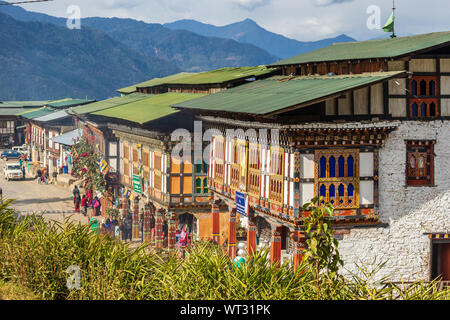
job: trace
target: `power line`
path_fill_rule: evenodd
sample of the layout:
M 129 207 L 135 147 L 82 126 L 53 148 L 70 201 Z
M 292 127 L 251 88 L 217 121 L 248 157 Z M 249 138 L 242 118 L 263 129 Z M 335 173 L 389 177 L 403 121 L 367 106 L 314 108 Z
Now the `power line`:
M 30 3 L 41 2 L 54 1 L 52 0 L 35 0 L 31 1 L 26 1 L 12 2 L 4 3 L 0 3 L 0 5 L 10 5 L 21 4 Z

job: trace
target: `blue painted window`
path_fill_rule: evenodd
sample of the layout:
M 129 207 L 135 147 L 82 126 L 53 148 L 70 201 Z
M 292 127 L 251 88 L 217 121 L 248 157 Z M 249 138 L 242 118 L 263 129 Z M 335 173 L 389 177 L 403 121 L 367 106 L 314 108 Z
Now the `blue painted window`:
M 427 106 L 425 102 L 422 102 L 420 107 L 421 109 L 421 116 L 427 116 L 426 112 L 426 108 Z
M 347 167 L 348 165 L 347 172 L 348 173 L 347 176 L 349 177 L 353 177 L 354 175 L 354 160 L 353 156 L 349 156 L 347 159 Z
M 329 175 L 330 179 L 332 177 L 336 177 L 336 161 L 334 157 L 333 156 L 329 158 Z
M 344 177 L 345 175 L 345 158 L 342 156 L 340 156 L 338 160 L 339 173 L 339 177 Z
M 339 197 L 344 197 L 345 193 L 345 189 L 343 184 L 340 184 L 338 188 L 338 191 Z
M 353 197 L 354 193 L 354 188 L 353 184 L 349 184 L 348 187 L 348 197 Z
M 320 196 L 324 197 L 325 199 L 326 197 L 326 187 L 323 183 L 323 185 L 321 185 L 320 190 Z
M 429 83 L 429 95 L 431 96 L 435 96 L 436 94 L 435 92 L 436 84 L 434 80 L 431 80 Z
M 320 160 L 320 176 L 321 178 L 325 178 L 326 176 L 326 162 L 327 162 L 325 157 L 322 157 Z
M 330 202 L 333 204 L 335 201 L 335 187 L 332 183 L 329 188 L 329 192 Z
M 416 96 L 417 94 L 417 82 L 418 81 L 414 80 L 411 83 L 411 95 Z
M 415 101 L 412 105 L 412 115 L 413 117 L 417 117 L 418 115 L 418 105 Z

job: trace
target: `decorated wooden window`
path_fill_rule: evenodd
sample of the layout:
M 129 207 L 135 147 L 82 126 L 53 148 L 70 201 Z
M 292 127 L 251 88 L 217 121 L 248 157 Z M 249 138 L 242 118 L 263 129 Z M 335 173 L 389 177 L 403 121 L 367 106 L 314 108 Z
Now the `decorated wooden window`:
M 201 164 L 195 164 L 195 172 L 198 173 L 207 173 L 208 171 L 208 165 L 204 162 Z
M 224 164 L 225 156 L 224 149 L 225 145 L 223 137 L 214 137 L 213 153 L 214 161 L 214 177 L 216 182 L 223 184 L 224 182 Z
M 161 173 L 156 171 L 155 170 L 154 177 L 154 189 L 159 190 L 157 191 L 161 191 L 162 184 L 162 180 Z
M 260 193 L 261 179 L 261 169 L 260 150 L 259 145 L 255 143 L 249 143 L 249 149 L 248 154 L 249 152 L 248 175 L 248 192 L 254 196 L 259 197 Z
M 416 118 L 435 117 L 439 116 L 438 108 L 437 87 L 437 77 L 433 76 L 415 76 L 410 79 L 409 102 L 409 117 Z
M 283 176 L 284 169 L 284 150 L 281 148 L 271 147 L 270 152 L 270 157 L 269 168 L 270 166 L 269 175 L 269 200 L 280 205 L 281 205 L 283 201 L 283 197 L 284 175 Z
M 123 158 L 128 159 L 129 159 L 129 149 L 128 144 L 123 144 L 124 147 L 123 152 Z
M 322 203 L 330 203 L 336 208 L 359 208 L 359 150 L 355 149 L 348 150 L 342 149 L 338 150 L 318 150 L 315 154 L 316 171 L 315 176 L 315 190 L 316 196 L 323 196 Z
M 195 192 L 198 194 L 204 194 L 208 193 L 208 191 L 207 178 L 198 178 L 196 179 Z
M 159 154 L 155 153 L 154 158 L 154 169 L 160 171 L 161 171 L 161 154 Z
M 410 141 L 406 141 L 407 149 L 407 162 L 406 167 L 407 185 L 412 186 L 428 186 L 434 184 L 434 141 L 416 141 L 412 140 Z
M 230 185 L 233 189 L 246 190 L 247 166 L 247 142 L 242 140 L 233 140 L 231 146 L 231 154 L 230 177 Z

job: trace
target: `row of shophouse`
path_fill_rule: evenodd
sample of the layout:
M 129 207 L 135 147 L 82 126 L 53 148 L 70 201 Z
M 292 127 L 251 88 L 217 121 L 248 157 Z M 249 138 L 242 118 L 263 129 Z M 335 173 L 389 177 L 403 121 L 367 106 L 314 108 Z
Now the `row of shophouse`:
M 56 112 L 49 114 L 48 122 L 84 136 L 100 151 L 118 181 L 114 197 L 130 195 L 176 216 L 179 226 L 187 223 L 194 239 L 212 238 L 218 243 L 228 245 L 230 256 L 236 255 L 236 243 L 241 240 L 247 242 L 247 251 L 251 252 L 264 245 L 270 247 L 272 264 L 290 260 L 294 266 L 300 262 L 305 242 L 303 219 L 309 212 L 301 208 L 314 197 L 320 196 L 335 207 L 333 223 L 345 267 L 352 271 L 357 269 L 355 263 L 386 263 L 378 277 L 389 275 L 395 280 L 431 279 L 439 276 L 450 281 L 450 90 L 450 31 L 400 38 L 337 44 L 263 67 L 231 68 L 195 74 L 183 73 L 119 89 L 120 97 L 81 105 L 64 110 L 68 117 L 55 119 Z M 40 132 L 33 131 L 43 121 L 36 118 L 30 121 L 30 142 L 36 153 Z M 59 140 L 46 136 L 55 142 L 64 140 L 64 133 L 59 130 Z

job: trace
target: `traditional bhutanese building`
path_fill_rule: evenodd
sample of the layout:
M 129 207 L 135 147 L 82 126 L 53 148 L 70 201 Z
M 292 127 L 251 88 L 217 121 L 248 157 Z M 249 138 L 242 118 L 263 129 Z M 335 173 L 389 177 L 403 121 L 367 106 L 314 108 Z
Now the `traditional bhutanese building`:
M 67 112 L 68 108 L 76 107 L 82 105 L 91 103 L 96 100 L 72 99 L 68 98 L 60 100 L 45 103 L 43 107 L 36 109 L 20 113 L 20 118 L 25 122 L 26 134 L 26 141 L 30 151 L 30 156 L 33 162 L 38 164 L 43 167 L 48 167 L 50 174 L 59 172 L 61 167 L 67 164 L 66 158 L 64 150 L 59 143 L 54 143 L 52 139 L 76 128 L 76 120 Z
M 181 73 L 163 78 L 159 78 L 118 90 L 122 96 L 71 109 L 71 112 L 83 121 L 84 127 L 94 125 L 116 138 L 117 146 L 113 148 L 121 160 L 115 163 L 110 162 L 111 171 L 117 172 L 124 192 L 133 198 L 138 196 L 141 200 L 141 208 L 143 203 L 151 203 L 156 209 L 160 209 L 167 214 L 174 214 L 179 226 L 187 223 L 194 238 L 209 237 L 210 221 L 209 217 L 210 207 L 210 195 L 207 185 L 207 163 L 192 164 L 192 160 L 186 161 L 179 161 L 178 157 L 173 155 L 173 148 L 179 141 L 173 141 L 172 134 L 177 129 L 190 135 L 194 130 L 194 121 L 188 112 L 181 112 L 172 108 L 171 105 L 201 97 L 214 92 L 267 77 L 276 73 L 279 69 L 260 67 L 227 68 L 201 73 Z M 104 145 L 112 142 L 105 140 Z
M 355 263 L 387 262 L 377 277 L 390 275 L 393 280 L 413 281 L 419 279 L 431 279 L 441 275 L 444 280 L 450 280 L 450 211 L 449 207 L 450 191 L 450 31 L 409 37 L 337 44 L 282 61 L 272 65 L 282 69 L 284 75 L 267 78 L 214 94 L 174 105 L 177 109 L 189 111 L 208 129 L 217 131 L 212 136 L 209 160 L 208 185 L 214 197 L 211 214 L 212 227 L 210 234 L 221 234 L 219 222 L 229 221 L 228 240 L 231 255 L 236 254 L 236 214 L 241 216 L 241 227 L 247 228 L 247 246 L 249 253 L 259 244 L 270 244 L 272 263 L 278 263 L 286 259 L 295 265 L 300 261 L 305 243 L 303 220 L 309 212 L 301 207 L 317 195 L 337 208 L 332 219 L 336 235 L 340 239 L 339 250 L 348 270 L 357 271 Z M 227 205 L 230 214 L 218 213 L 217 205 Z
M 20 114 L 34 111 L 43 107 L 43 106 L 50 101 L 0 101 L 0 148 L 10 148 L 13 146 L 25 144 L 26 140 L 24 132 L 25 126 L 21 117 Z

